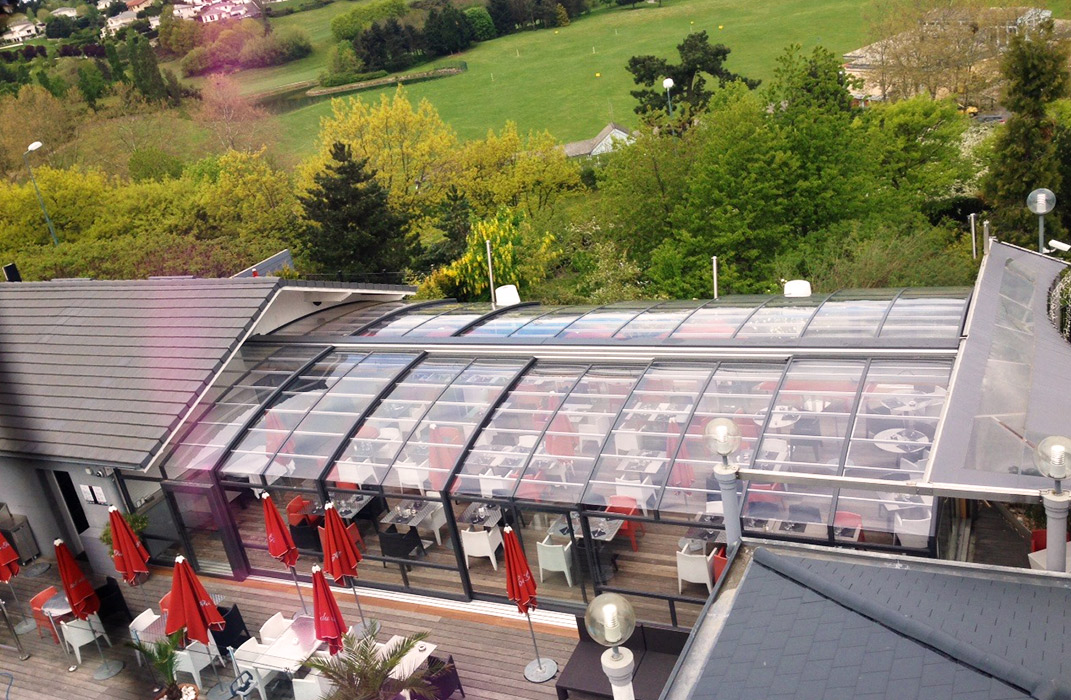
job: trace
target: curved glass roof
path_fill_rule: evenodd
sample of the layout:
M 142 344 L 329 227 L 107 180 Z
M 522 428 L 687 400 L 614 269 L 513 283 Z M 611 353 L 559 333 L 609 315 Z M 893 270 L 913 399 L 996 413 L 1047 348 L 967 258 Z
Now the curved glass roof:
M 495 309 L 489 303 L 461 303 L 449 301 L 413 304 L 397 302 L 352 304 L 333 308 L 305 317 L 276 332 L 282 336 L 304 333 L 356 336 L 363 340 L 456 340 L 487 342 L 605 344 L 622 342 L 640 344 L 847 346 L 899 346 L 955 347 L 961 335 L 970 289 L 906 289 L 851 290 L 802 298 L 748 295 L 730 296 L 708 301 L 626 302 L 603 306 L 562 306 L 524 305 Z

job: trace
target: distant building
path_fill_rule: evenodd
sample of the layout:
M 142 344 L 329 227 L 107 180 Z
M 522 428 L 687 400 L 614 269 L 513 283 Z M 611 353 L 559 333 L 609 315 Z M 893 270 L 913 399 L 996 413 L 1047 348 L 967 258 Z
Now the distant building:
M 136 11 L 132 10 L 127 10 L 107 19 L 105 28 L 101 32 L 102 36 L 111 36 L 117 33 L 119 30 L 132 24 L 137 20 Z
M 42 25 L 27 21 L 21 21 L 10 24 L 7 29 L 0 37 L 0 43 L 7 44 L 16 43 L 20 43 L 38 36 Z
M 58 16 L 65 17 L 73 19 L 77 17 L 77 9 L 70 7 L 61 7 L 52 11 L 51 14 L 54 17 Z
M 173 16 L 178 19 L 191 20 L 195 19 L 200 11 L 198 6 L 193 4 L 176 4 L 172 6 L 173 8 Z
M 568 143 L 563 146 L 566 156 L 570 158 L 594 156 L 610 152 L 619 143 L 629 144 L 633 140 L 629 130 L 621 125 L 611 122 L 604 127 L 596 136 L 590 139 Z
M 259 9 L 252 2 L 234 2 L 226 1 L 207 5 L 201 11 L 199 16 L 200 22 L 209 23 L 229 19 L 242 19 L 259 16 Z

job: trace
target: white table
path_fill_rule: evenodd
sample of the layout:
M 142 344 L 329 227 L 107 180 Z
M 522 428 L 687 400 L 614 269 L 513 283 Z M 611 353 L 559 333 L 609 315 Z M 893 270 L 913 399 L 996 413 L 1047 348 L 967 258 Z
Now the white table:
M 420 666 L 424 664 L 438 646 L 425 641 L 417 644 L 405 655 L 397 666 L 391 671 L 390 676 L 395 679 L 401 679 L 417 670 Z M 378 654 L 382 657 L 388 653 L 405 638 L 398 636 L 394 636 L 379 648 Z
M 799 421 L 801 417 L 797 408 L 785 405 L 779 405 L 774 407 L 773 414 L 766 425 L 767 430 L 779 431 L 789 428 Z M 767 409 L 763 408 L 758 411 L 759 417 L 753 419 L 753 422 L 761 428 L 766 420 Z
M 1046 570 L 1047 552 L 1046 548 L 1033 552 L 1029 553 L 1028 558 L 1031 569 L 1042 570 Z M 1071 567 L 1071 544 L 1069 544 L 1065 554 L 1065 561 L 1064 572 L 1067 572 Z
M 295 674 L 303 664 L 319 647 L 323 643 L 315 636 L 315 621 L 311 616 L 301 615 L 296 617 L 283 633 L 270 646 L 251 661 L 252 665 L 265 670 Z
M 56 625 L 55 618 L 74 613 L 64 591 L 60 590 L 41 606 L 42 613 L 48 617 L 54 632 L 66 651 L 68 648 L 65 637 L 60 632 Z
M 892 428 L 878 432 L 874 437 L 876 447 L 884 451 L 897 454 L 908 455 L 918 453 L 924 450 L 930 443 L 929 438 L 921 431 L 909 429 Z

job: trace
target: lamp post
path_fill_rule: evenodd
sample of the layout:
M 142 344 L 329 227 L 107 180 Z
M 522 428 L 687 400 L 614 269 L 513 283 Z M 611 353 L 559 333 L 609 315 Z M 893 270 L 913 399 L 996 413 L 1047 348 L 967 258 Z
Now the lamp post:
M 39 149 L 43 144 L 39 141 L 35 141 L 28 146 L 26 151 L 23 155 L 24 161 L 28 169 L 36 194 L 38 200 L 46 221 L 53 244 L 58 247 L 58 241 L 52 220 L 51 220 L 39 188 L 36 182 L 29 159 L 29 154 Z
M 726 418 L 717 418 L 707 423 L 704 432 L 705 441 L 708 448 L 722 457 L 722 464 L 715 467 L 714 471 L 722 497 L 724 525 L 727 541 L 730 546 L 739 544 L 741 536 L 740 506 L 737 491 L 737 468 L 729 464 L 729 456 L 739 447 L 741 440 L 741 431 L 734 421 Z
M 1048 477 L 1054 479 L 1055 488 L 1042 493 L 1043 503 L 1047 517 L 1046 530 L 1046 569 L 1053 571 L 1066 571 L 1067 567 L 1066 553 L 1067 549 L 1067 522 L 1071 492 L 1062 490 L 1061 481 L 1071 476 L 1071 439 L 1061 436 L 1051 436 L 1042 440 L 1038 445 L 1036 451 L 1036 461 L 1039 472 Z
M 1039 223 L 1038 244 L 1038 252 L 1045 253 L 1044 236 L 1044 221 L 1045 215 L 1051 213 L 1055 206 L 1056 200 L 1054 193 L 1050 190 L 1045 188 L 1040 188 L 1032 191 L 1028 196 L 1026 202 L 1027 206 L 1030 211 L 1038 216 Z
M 630 603 L 623 596 L 613 593 L 604 593 L 594 598 L 587 607 L 585 614 L 585 626 L 590 636 L 601 645 L 609 647 L 601 656 L 602 669 L 610 681 L 613 700 L 635 700 L 635 696 L 632 681 L 634 666 L 634 657 L 632 651 L 626 647 L 621 647 L 633 634 L 636 623 L 636 614 Z
M 669 115 L 671 118 L 673 115 L 673 108 L 671 98 L 671 88 L 674 87 L 674 80 L 668 77 L 664 79 L 662 84 L 666 92 Z

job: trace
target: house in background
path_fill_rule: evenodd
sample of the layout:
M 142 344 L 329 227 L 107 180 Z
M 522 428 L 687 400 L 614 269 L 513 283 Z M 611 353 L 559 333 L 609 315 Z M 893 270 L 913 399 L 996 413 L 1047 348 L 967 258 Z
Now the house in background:
M 134 10 L 127 10 L 107 19 L 105 28 L 101 30 L 102 37 L 112 36 L 116 34 L 119 30 L 132 24 L 137 20 L 137 12 Z
M 588 157 L 600 155 L 612 151 L 617 144 L 630 144 L 633 139 L 629 130 L 624 126 L 611 122 L 604 127 L 596 136 L 590 139 L 568 143 L 563 146 L 566 156 L 570 158 Z
M 173 16 L 177 19 L 192 20 L 196 19 L 199 12 L 200 11 L 198 6 L 194 4 L 176 4 L 172 6 L 173 8 Z
M 62 7 L 56 9 L 52 11 L 51 15 L 54 17 L 58 16 L 73 19 L 77 17 L 77 9 L 70 7 Z
M 39 35 L 42 25 L 27 21 L 21 21 L 10 24 L 7 29 L 0 37 L 0 43 L 6 44 L 17 43 L 22 43 Z
M 199 16 L 200 22 L 209 23 L 229 19 L 243 19 L 259 16 L 259 10 L 252 2 L 230 2 L 226 1 L 211 4 L 204 7 Z

